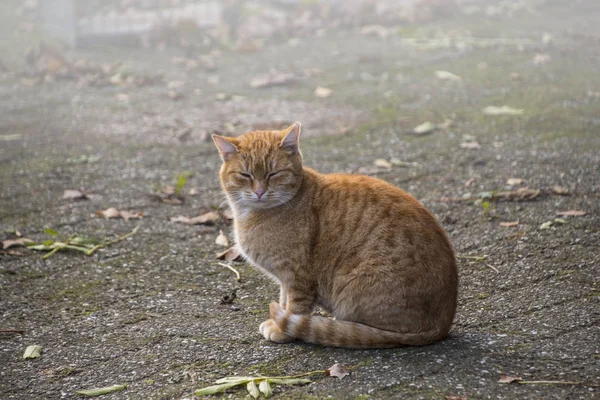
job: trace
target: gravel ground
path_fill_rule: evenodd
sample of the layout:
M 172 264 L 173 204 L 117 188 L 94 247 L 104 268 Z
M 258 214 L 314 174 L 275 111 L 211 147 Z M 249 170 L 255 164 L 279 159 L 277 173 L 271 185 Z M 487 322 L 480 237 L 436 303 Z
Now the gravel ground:
M 449 395 L 471 399 L 596 399 L 600 380 L 600 31 L 597 21 L 600 7 L 595 0 L 562 5 L 557 1 L 542 2 L 534 11 L 484 18 L 479 15 L 444 18 L 396 29 L 385 39 L 361 34 L 359 28 L 345 28 L 291 41 L 273 42 L 253 53 L 223 50 L 213 71 L 174 64 L 172 58 L 185 56 L 183 49 L 154 50 L 103 48 L 66 53 L 70 59 L 86 59 L 95 64 L 122 62 L 134 76 L 164 75 L 160 83 L 90 86 L 73 79 L 59 79 L 30 86 L 16 63 L 0 79 L 0 240 L 14 238 L 14 230 L 38 242 L 48 239 L 43 229 L 51 227 L 65 237 L 74 234 L 98 237 L 122 235 L 140 225 L 136 235 L 88 257 L 76 252 L 59 252 L 44 261 L 39 252 L 14 247 L 21 255 L 0 252 L 0 329 L 21 329 L 24 334 L 0 333 L 0 399 L 78 398 L 77 390 L 127 383 L 127 390 L 102 397 L 108 399 L 192 399 L 194 391 L 224 376 L 253 374 L 286 375 L 324 369 L 337 362 L 352 368 L 352 374 L 342 380 L 316 375 L 308 386 L 275 388 L 277 398 L 320 399 L 443 399 Z M 277 297 L 277 286 L 244 263 L 236 263 L 242 282 L 215 261 L 217 232 L 232 233 L 225 218 L 208 227 L 169 223 L 170 216 L 195 216 L 218 207 L 224 199 L 218 185 L 219 158 L 207 135 L 214 131 L 236 134 L 258 127 L 276 126 L 297 120 L 303 123 L 302 147 L 307 165 L 323 172 L 369 172 L 406 190 L 432 210 L 447 231 L 459 257 L 461 283 L 458 312 L 450 338 L 428 347 L 385 350 L 333 349 L 303 344 L 276 345 L 262 340 L 257 327 L 267 316 L 269 302 Z M 273 68 L 300 76 L 296 83 L 261 89 L 250 88 L 250 79 Z M 172 184 L 187 170 L 192 173 L 183 189 L 184 205 L 167 204 L 156 198 L 153 188 Z M 521 186 L 541 191 L 531 201 L 475 201 L 482 193 L 515 190 Z M 105 220 L 94 213 L 110 207 L 144 213 L 142 220 Z M 529 380 L 574 381 L 580 384 L 498 384 L 501 373 Z M 483 107 L 504 105 L 523 110 L 522 116 L 484 116 Z M 440 125 L 447 119 L 453 122 L 426 135 L 413 135 L 411 129 L 427 120 Z M 83 188 L 90 192 L 89 200 L 62 199 L 64 190 Z M 40 359 L 22 360 L 24 348 L 35 343 L 43 348 Z M 562 217 L 567 223 L 556 222 L 558 211 L 585 210 L 585 216 Z M 26 43 L 1 41 L 7 51 L 22 53 Z M 326 99 L 312 95 L 318 85 L 334 91 Z M 395 160 L 391 169 L 376 169 L 375 159 Z M 434 71 L 449 71 L 461 79 L 438 79 Z M 227 398 L 244 398 L 242 389 L 222 395 Z M 553 194 L 553 186 L 562 186 L 570 196 Z M 235 290 L 233 305 L 220 303 Z M 508 178 L 522 178 L 521 184 L 507 185 Z M 169 97 L 169 82 L 181 98 Z M 499 223 L 516 221 L 519 225 L 505 228 Z

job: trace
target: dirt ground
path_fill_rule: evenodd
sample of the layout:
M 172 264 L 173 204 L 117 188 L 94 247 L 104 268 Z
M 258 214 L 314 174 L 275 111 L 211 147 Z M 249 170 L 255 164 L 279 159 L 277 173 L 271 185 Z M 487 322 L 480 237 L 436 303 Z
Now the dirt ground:
M 337 362 L 352 368 L 352 374 L 342 380 L 316 375 L 308 386 L 275 387 L 275 397 L 305 399 L 443 399 L 447 396 L 463 396 L 469 399 L 592 399 L 600 389 L 600 2 L 588 0 L 561 5 L 560 1 L 535 2 L 534 10 L 489 16 L 463 14 L 394 27 L 386 38 L 361 33 L 360 26 L 326 30 L 291 41 L 274 41 L 253 52 L 223 50 L 212 71 L 175 64 L 172 58 L 186 56 L 183 49 L 94 48 L 65 53 L 71 60 L 84 59 L 96 64 L 122 62 L 133 76 L 163 74 L 159 83 L 90 85 L 68 78 L 33 83 L 20 74 L 23 51 L 33 34 L 3 34 L 0 43 L 8 71 L 0 79 L 0 240 L 15 238 L 15 230 L 36 241 L 48 240 L 44 228 L 54 228 L 63 239 L 75 233 L 99 238 L 125 234 L 139 224 L 138 234 L 88 257 L 77 252 L 59 252 L 44 261 L 40 252 L 14 246 L 0 253 L 0 329 L 23 329 L 23 334 L 0 333 L 0 399 L 79 398 L 75 391 L 126 383 L 127 390 L 102 397 L 108 399 L 192 399 L 193 391 L 228 375 L 288 375 L 327 368 Z M 206 136 L 214 131 L 238 133 L 260 126 L 302 121 L 305 164 L 323 172 L 370 172 L 410 192 L 436 215 L 455 247 L 460 267 L 460 299 L 455 324 L 448 339 L 428 347 L 385 350 L 347 350 L 300 344 L 278 345 L 264 341 L 257 327 L 267 317 L 268 303 L 277 297 L 277 286 L 243 262 L 234 263 L 242 279 L 216 262 L 215 254 L 225 249 L 214 243 L 220 229 L 230 235 L 231 227 L 224 219 L 209 227 L 171 223 L 168 218 L 180 215 L 192 217 L 220 206 L 224 199 L 218 184 L 219 157 Z M 296 83 L 260 89 L 249 87 L 250 79 L 273 68 L 302 77 Z M 157 201 L 153 188 L 175 184 L 178 174 L 192 172 L 183 190 L 185 204 L 175 205 Z M 521 187 L 541 190 L 532 201 L 485 200 L 488 195 Z M 94 212 L 111 207 L 144 213 L 142 220 L 102 219 Z M 501 373 L 530 380 L 570 381 L 578 384 L 498 384 Z M 523 115 L 493 116 L 483 114 L 485 106 L 505 106 L 523 110 Z M 413 135 L 412 128 L 426 121 L 441 125 L 446 119 L 453 122 L 425 135 Z M 88 200 L 63 200 L 64 190 L 83 188 L 92 194 Z M 36 344 L 44 348 L 39 359 L 22 360 L 25 347 Z M 3 29 L 10 30 L 15 21 L 5 4 Z M 317 85 L 334 90 L 328 98 L 314 96 Z M 558 217 L 558 211 L 585 210 L 585 216 Z M 393 160 L 391 169 L 374 167 L 375 159 Z M 232 390 L 222 397 L 245 398 L 245 390 Z M 448 71 L 460 78 L 438 79 L 435 71 Z M 236 289 L 234 304 L 220 303 Z M 565 189 L 569 196 L 553 194 L 554 185 Z M 170 81 L 180 98 L 168 96 Z M 508 178 L 521 178 L 523 182 L 510 187 Z M 516 221 L 517 226 L 505 227 L 499 223 Z

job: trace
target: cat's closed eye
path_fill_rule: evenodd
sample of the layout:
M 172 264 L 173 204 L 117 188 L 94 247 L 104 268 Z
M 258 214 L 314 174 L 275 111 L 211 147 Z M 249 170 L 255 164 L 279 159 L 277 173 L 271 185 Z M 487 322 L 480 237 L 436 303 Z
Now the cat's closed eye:
M 283 171 L 279 170 L 281 171 L 270 172 L 272 173 L 267 174 L 266 178 L 268 179 L 273 177 L 282 173 Z
M 253 180 L 253 176 L 250 174 L 241 172 L 237 172 L 237 175 L 246 179 Z

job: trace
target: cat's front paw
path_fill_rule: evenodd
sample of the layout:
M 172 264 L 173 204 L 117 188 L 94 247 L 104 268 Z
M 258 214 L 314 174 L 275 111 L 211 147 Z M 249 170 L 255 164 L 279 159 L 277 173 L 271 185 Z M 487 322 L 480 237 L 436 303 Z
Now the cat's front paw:
M 276 343 L 287 343 L 295 340 L 294 338 L 284 333 L 277 325 L 273 319 L 269 319 L 261 324 L 259 328 L 260 333 L 264 336 L 265 339 Z

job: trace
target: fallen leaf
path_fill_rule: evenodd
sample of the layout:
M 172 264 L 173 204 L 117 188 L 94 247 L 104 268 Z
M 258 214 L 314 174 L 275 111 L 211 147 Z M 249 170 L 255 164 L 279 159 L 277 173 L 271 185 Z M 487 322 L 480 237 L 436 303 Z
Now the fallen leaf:
M 77 200 L 82 199 L 89 199 L 89 197 L 83 192 L 79 190 L 65 190 L 63 194 L 63 199 Z
M 26 348 L 25 353 L 24 351 L 23 359 L 32 359 L 39 358 L 41 355 L 42 347 L 37 345 L 31 345 Z
M 560 218 L 555 218 L 553 222 L 556 223 L 563 224 L 567 224 L 568 222 L 567 220 Z
M 330 96 L 333 92 L 333 90 L 329 88 L 319 86 L 315 89 L 314 94 L 315 96 L 321 98 L 325 98 Z
M 361 28 L 360 33 L 367 36 L 376 36 L 382 39 L 386 39 L 389 35 L 390 34 L 389 30 L 385 27 L 381 25 L 366 25 Z
M 184 201 L 182 197 L 178 196 L 170 196 L 166 197 L 160 199 L 163 203 L 175 205 L 180 205 L 184 203 Z
M 333 365 L 327 370 L 329 371 L 329 375 L 341 379 L 350 374 L 350 370 L 347 368 L 337 363 Z
M 397 167 L 414 167 L 419 166 L 419 164 L 415 162 L 406 162 L 394 157 L 389 160 L 390 164 Z
M 468 400 L 466 396 L 445 396 L 445 400 Z
M 201 215 L 191 218 L 183 216 L 171 217 L 169 222 L 179 222 L 192 225 L 212 225 L 221 217 L 216 211 L 211 211 Z
M 535 65 L 539 65 L 544 64 L 550 61 L 551 60 L 551 56 L 549 54 L 543 53 L 536 53 L 533 59 L 533 64 Z
M 241 253 L 240 253 L 236 246 L 232 247 L 231 247 L 223 252 L 217 254 L 216 257 L 217 260 L 223 260 L 228 262 L 233 261 L 241 261 L 242 259 Z
M 11 141 L 20 139 L 23 136 L 20 134 L 9 134 L 7 135 L 0 135 L 0 141 Z
M 252 78 L 249 84 L 251 88 L 264 88 L 276 86 L 280 86 L 290 84 L 299 81 L 296 75 L 292 73 L 283 73 L 273 70 L 268 73 L 262 74 Z
M 475 178 L 471 178 L 467 180 L 464 184 L 465 187 L 470 187 L 476 180 Z
M 222 232 L 224 231 L 220 230 L 218 235 L 215 241 L 215 243 L 222 246 L 227 247 L 229 246 L 229 242 L 227 236 Z
M 266 378 L 265 380 L 261 381 L 259 385 L 259 389 L 262 394 L 263 392 L 264 397 L 267 398 L 272 396 L 273 395 L 273 391 L 269 382 Z
M 119 391 L 125 390 L 127 387 L 127 385 L 112 385 L 112 386 L 94 389 L 77 391 L 76 393 L 79 394 L 90 397 L 95 397 Z
M 498 192 L 494 194 L 494 198 L 503 198 L 507 200 L 523 201 L 526 200 L 533 200 L 539 196 L 541 192 L 540 190 L 532 189 L 525 187 L 512 191 Z
M 514 227 L 519 225 L 519 221 L 514 221 L 512 222 L 501 222 L 498 224 L 502 227 Z
M 553 221 L 548 221 L 540 225 L 539 229 L 542 230 L 546 230 L 550 229 L 553 224 Z
M 450 72 L 441 70 L 437 70 L 439 71 L 435 71 L 435 74 L 438 79 L 445 80 L 457 81 L 461 81 L 462 79 L 461 77 Z
M 190 224 L 191 218 L 184 216 L 180 215 L 175 217 L 170 217 L 169 220 L 170 222 L 181 223 Z
M 514 382 L 518 382 L 524 380 L 520 377 L 517 377 L 509 376 L 505 374 L 501 374 L 500 379 L 499 377 L 498 383 L 504 383 L 509 384 Z
M 97 210 L 96 214 L 105 218 L 105 219 L 116 218 L 121 218 L 127 221 L 130 219 L 139 219 L 143 218 L 143 213 L 138 213 L 127 211 L 120 211 L 113 207 L 103 210 Z
M 11 247 L 27 246 L 25 245 L 28 243 L 32 243 L 34 242 L 30 239 L 26 238 L 20 238 L 16 239 L 10 239 L 0 242 L 2 245 L 1 249 L 7 249 Z
M 509 178 L 506 183 L 507 185 L 512 186 L 519 185 L 525 182 L 524 181 L 524 180 L 520 178 Z
M 483 109 L 483 113 L 487 115 L 497 116 L 502 115 L 522 115 L 524 110 L 522 109 L 516 109 L 505 105 L 500 107 L 494 106 L 490 106 L 486 107 Z
M 585 216 L 586 214 L 586 212 L 581 210 L 570 210 L 566 211 L 558 212 L 555 214 L 562 216 Z
M 556 185 L 551 188 L 552 193 L 556 195 L 569 196 L 570 196 L 570 193 L 564 188 L 560 186 Z
M 472 141 L 468 142 L 464 142 L 460 144 L 460 147 L 464 149 L 478 149 L 481 147 L 478 142 Z
M 213 225 L 218 219 L 219 221 L 220 216 L 217 212 L 213 211 L 208 212 L 198 216 L 191 219 L 191 224 L 198 225 L 196 224 Z
M 392 168 L 392 164 L 388 161 L 384 159 L 377 159 L 374 161 L 374 165 L 378 168 L 384 169 L 388 170 Z
M 122 102 L 128 102 L 129 100 L 129 95 L 124 93 L 120 93 L 115 96 L 117 100 L 118 100 Z
M 251 396 L 256 399 L 260 396 L 260 393 L 258 388 L 256 384 L 253 380 L 250 380 L 247 385 L 247 390 L 250 395 Z
M 428 121 L 417 126 L 413 129 L 413 133 L 417 135 L 424 135 L 432 132 L 437 129 L 436 125 Z
M 172 89 L 167 92 L 168 97 L 173 100 L 178 100 L 182 98 L 183 96 L 183 95 L 180 91 L 174 90 Z

